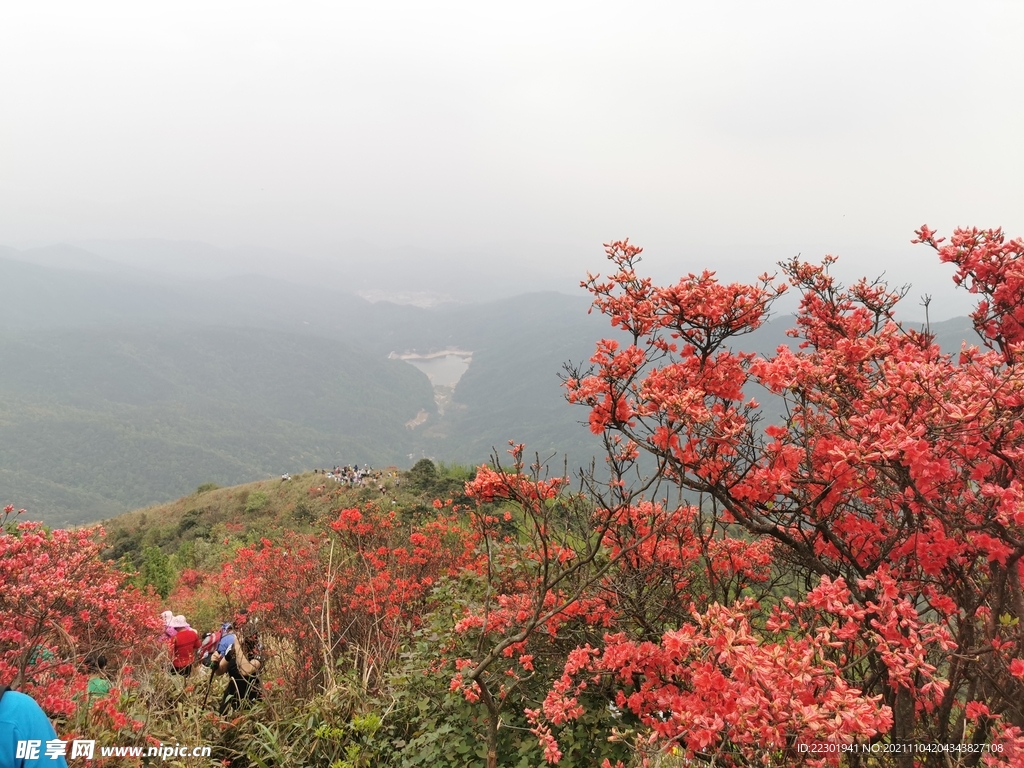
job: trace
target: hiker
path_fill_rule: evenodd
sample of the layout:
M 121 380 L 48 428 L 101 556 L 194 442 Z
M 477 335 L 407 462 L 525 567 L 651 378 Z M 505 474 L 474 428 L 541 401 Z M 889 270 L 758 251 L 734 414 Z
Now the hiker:
M 164 633 L 166 637 L 173 638 L 176 633 L 176 629 L 172 625 L 174 617 L 173 612 L 169 610 L 165 610 L 161 615 L 165 626 Z
M 171 673 L 187 677 L 191 674 L 196 654 L 201 645 L 201 640 L 198 634 L 188 623 L 183 614 L 173 617 L 172 625 L 177 632 L 171 641 L 172 659 Z
M 36 685 L 40 685 L 56 677 L 56 668 L 61 663 L 56 654 L 48 647 L 42 644 L 36 644 L 30 650 L 23 671 L 11 685 L 12 689 L 26 680 Z
M 222 662 L 225 656 L 235 642 L 236 636 L 233 622 L 223 622 L 216 645 L 210 656 L 210 665 L 214 675 L 221 674 L 224 670 L 222 667 Z
M 237 637 L 237 629 L 245 625 L 248 619 L 248 613 L 247 609 L 241 609 L 233 622 L 225 622 L 221 628 L 220 638 L 217 644 L 216 652 L 210 656 L 214 674 L 219 674 L 225 671 L 221 662 L 231 648 Z
M 59 742 L 53 725 L 33 698 L 4 686 L 0 692 L 0 768 L 68 768 L 64 753 L 58 749 L 56 755 L 48 749 L 50 743 L 62 745 L 66 742 Z M 19 745 L 23 751 L 19 755 Z
M 261 698 L 261 684 L 258 675 L 262 665 L 262 647 L 255 624 L 248 624 L 243 627 L 243 639 L 240 641 L 236 638 L 224 657 L 221 663 L 229 677 L 219 711 L 222 716 L 231 709 L 239 708 L 246 703 Z
M 213 674 L 216 674 L 216 662 L 220 660 L 217 652 L 217 648 L 222 636 L 230 625 L 224 623 L 221 627 L 214 631 L 206 633 L 202 638 L 199 648 L 196 653 L 196 660 L 204 666 L 214 668 Z

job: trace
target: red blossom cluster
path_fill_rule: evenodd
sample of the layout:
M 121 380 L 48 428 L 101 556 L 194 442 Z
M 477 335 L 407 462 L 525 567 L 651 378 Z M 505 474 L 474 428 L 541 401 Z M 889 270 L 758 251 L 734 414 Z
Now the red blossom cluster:
M 737 602 L 703 610 L 699 622 L 678 628 L 713 646 L 729 622 L 751 622 L 743 646 L 777 676 L 769 689 L 812 697 L 814 707 L 874 707 L 874 720 L 859 709 L 869 730 L 859 732 L 840 716 L 840 738 L 885 738 L 946 742 L 966 739 L 1021 749 L 1024 652 L 1022 570 L 1024 535 L 1024 244 L 995 230 L 958 230 L 947 245 L 925 226 L 917 236 L 959 269 L 955 280 L 982 297 L 972 319 L 992 352 L 966 346 L 957 356 L 943 353 L 928 332 L 902 327 L 893 314 L 901 295 L 877 281 L 841 286 L 829 272 L 834 256 L 816 265 L 794 259 L 782 266 L 802 299 L 790 345 L 764 356 L 742 350 L 742 336 L 762 326 L 771 302 L 784 288 L 765 276 L 752 286 L 721 284 L 708 272 L 663 289 L 635 273 L 640 250 L 626 242 L 608 245 L 613 275 L 586 281 L 596 307 L 632 339 L 626 347 L 610 339 L 599 343 L 589 369 L 576 371 L 566 381 L 568 399 L 589 408 L 591 429 L 604 436 L 612 468 L 621 477 L 640 451 L 655 457 L 660 477 L 705 500 L 693 514 L 693 537 L 678 529 L 667 540 L 679 542 L 679 565 L 696 556 L 711 563 L 706 577 L 677 568 L 676 580 L 696 602 L 726 561 L 749 585 L 775 574 L 809 585 L 792 606 L 810 606 L 822 590 L 844 589 L 820 610 L 842 619 L 838 628 L 812 621 L 792 623 L 800 613 L 766 591 L 763 597 L 777 611 L 754 631 L 753 604 Z M 670 684 L 648 665 L 636 690 L 650 690 L 653 701 L 629 703 L 637 713 L 660 712 L 648 724 L 664 743 L 683 743 L 693 752 L 727 744 L 722 760 L 741 759 L 745 743 L 789 744 L 804 733 L 798 708 L 766 721 L 727 718 L 720 706 L 685 697 L 711 695 L 695 683 L 698 660 L 673 645 L 675 631 L 648 645 L 617 642 L 594 653 L 593 668 L 611 672 L 635 662 L 610 662 L 612 646 L 664 662 L 682 660 L 671 683 L 683 699 L 657 699 Z M 661 533 L 625 564 L 636 567 L 674 551 Z M 730 685 L 750 684 L 737 657 L 722 673 Z M 749 396 L 756 386 L 774 400 L 770 412 Z M 728 694 L 735 704 L 756 700 L 755 690 Z M 782 631 L 796 633 L 781 644 L 770 636 Z M 770 660 L 782 648 L 788 648 L 781 667 Z M 806 687 L 831 677 L 820 689 Z
M 83 703 L 83 693 L 91 673 L 85 664 L 103 654 L 108 660 L 108 671 L 119 671 L 122 682 L 131 685 L 130 664 L 140 656 L 151 655 L 159 646 L 160 620 L 156 601 L 128 584 L 128 576 L 100 558 L 102 532 L 96 529 L 50 530 L 35 522 L 4 523 L 0 535 L 0 682 L 14 685 L 33 696 L 51 716 L 72 716 Z M 116 695 L 97 703 L 112 727 L 121 728 L 131 725 L 118 707 Z M 6 508 L 4 518 L 15 512 L 13 507 Z
M 266 636 L 274 638 L 284 651 L 278 660 L 288 671 L 287 678 L 297 694 L 306 694 L 325 684 L 341 655 L 349 653 L 369 682 L 381 673 L 429 607 L 430 592 L 440 576 L 456 575 L 474 561 L 472 538 L 452 511 L 419 523 L 405 523 L 393 512 L 370 506 L 338 510 L 324 534 L 285 534 L 279 542 L 264 538 L 257 544 L 241 548 L 213 580 L 230 605 L 260 618 Z
M 1020 351 L 1024 342 L 1024 239 L 1019 238 L 1007 241 L 1001 229 L 982 230 L 975 228 L 956 229 L 948 243 L 927 226 L 922 226 L 914 242 L 928 244 L 936 250 L 941 261 L 954 264 L 959 268 L 953 280 L 981 298 L 972 316 L 975 326 L 987 342 L 998 346 L 1008 354 L 1012 351 Z
M 503 473 L 484 465 L 478 468 L 475 479 L 466 485 L 466 495 L 484 504 L 502 500 L 526 500 L 535 501 L 554 499 L 567 484 L 567 479 L 562 477 L 534 480 L 519 472 Z M 522 446 L 515 447 L 521 452 Z

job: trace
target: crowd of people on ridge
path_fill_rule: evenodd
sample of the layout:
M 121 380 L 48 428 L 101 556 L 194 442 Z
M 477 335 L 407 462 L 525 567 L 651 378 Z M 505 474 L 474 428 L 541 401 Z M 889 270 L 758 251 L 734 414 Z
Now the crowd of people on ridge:
M 322 469 L 314 469 L 314 474 L 321 474 L 326 478 L 350 487 L 361 485 L 366 486 L 375 481 L 379 483 L 384 477 L 384 471 L 376 470 L 364 464 L 362 468 L 357 465 L 335 466 L 332 470 Z

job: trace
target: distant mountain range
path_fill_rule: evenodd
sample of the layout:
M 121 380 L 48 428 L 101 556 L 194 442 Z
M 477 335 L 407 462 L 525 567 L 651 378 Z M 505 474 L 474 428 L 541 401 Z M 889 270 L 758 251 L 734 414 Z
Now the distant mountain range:
M 588 463 L 598 444 L 583 425 L 586 413 L 565 403 L 558 378 L 564 361 L 586 361 L 598 339 L 612 333 L 603 317 L 588 314 L 589 298 L 542 292 L 482 302 L 446 303 L 430 308 L 361 299 L 338 273 L 318 262 L 278 263 L 266 253 L 251 275 L 243 258 L 227 257 L 205 244 L 106 244 L 95 247 L 61 246 L 23 251 L 0 248 L 2 316 L 0 323 L 0 502 L 28 508 L 30 516 L 55 525 L 84 523 L 187 494 L 206 481 L 228 486 L 288 472 L 353 462 L 408 467 L 423 455 L 447 462 L 478 463 L 513 439 L 544 456 L 568 454 L 571 466 Z M 389 353 L 426 353 L 455 348 L 472 352 L 472 362 L 453 390 L 434 389 L 425 374 Z M 966 318 L 932 325 L 944 347 L 954 349 L 973 333 Z M 786 342 L 787 319 L 779 319 L 750 338 L 752 348 L 767 352 Z M 395 282 L 403 290 L 416 283 Z
M 136 281 L 205 281 L 244 276 L 262 277 L 302 286 L 328 286 L 375 301 L 386 300 L 422 306 L 465 301 L 467 297 L 485 301 L 538 290 L 574 290 L 583 275 L 554 260 L 531 259 L 529 252 L 516 251 L 516 269 L 504 269 L 500 255 L 446 254 L 411 247 L 383 249 L 360 241 L 341 244 L 307 256 L 257 247 L 221 248 L 204 242 L 153 240 L 92 240 L 20 250 L 0 247 L 0 258 Z

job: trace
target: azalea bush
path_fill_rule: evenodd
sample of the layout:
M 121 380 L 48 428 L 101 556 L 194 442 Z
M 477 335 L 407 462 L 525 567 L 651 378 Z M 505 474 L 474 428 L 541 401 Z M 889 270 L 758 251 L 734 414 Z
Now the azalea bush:
M 69 725 L 87 710 L 114 729 L 133 727 L 119 700 L 134 687 L 133 666 L 161 653 L 159 609 L 153 596 L 144 594 L 130 583 L 131 575 L 116 570 L 110 562 L 101 561 L 102 533 L 99 529 L 48 530 L 38 523 L 18 520 L 21 512 L 8 505 L 0 522 L 0 681 L 32 695 L 49 715 Z M 102 654 L 108 661 L 108 672 L 119 684 L 103 701 L 91 702 L 83 695 L 89 678 L 94 672 L 88 664 Z
M 284 533 L 277 542 L 266 537 L 252 545 L 241 547 L 219 572 L 205 579 L 192 573 L 191 590 L 212 591 L 225 605 L 224 612 L 230 615 L 243 609 L 260 620 L 265 644 L 276 654 L 274 678 L 296 695 L 309 696 L 333 686 L 340 667 L 356 667 L 364 689 L 373 689 L 429 609 L 433 585 L 441 578 L 458 574 L 474 562 L 473 537 L 454 513 L 440 502 L 433 516 L 407 523 L 393 510 L 382 510 L 373 504 L 336 510 L 319 531 L 310 534 Z
M 1021 559 L 1024 554 L 1024 362 L 1022 241 L 1007 241 L 1000 231 L 959 230 L 948 244 L 923 227 L 917 237 L 959 268 L 956 281 L 982 297 L 972 318 L 986 348 L 965 347 L 959 355 L 943 354 L 928 332 L 905 328 L 894 317 L 901 295 L 874 281 L 843 287 L 829 273 L 832 257 L 817 265 L 795 260 L 784 264 L 785 283 L 764 275 L 755 285 L 721 284 L 710 271 L 661 288 L 637 273 L 641 250 L 625 241 L 607 247 L 613 274 L 587 280 L 595 304 L 631 342 L 601 341 L 588 369 L 572 369 L 566 383 L 568 399 L 588 408 L 590 428 L 606 441 L 613 477 L 626 477 L 643 453 L 657 461 L 658 477 L 701 499 L 702 522 L 773 553 L 773 567 L 791 587 L 757 601 L 721 599 L 644 644 L 618 633 L 572 657 L 543 711 L 552 723 L 578 714 L 571 695 L 593 672 L 613 673 L 623 683 L 616 700 L 645 719 L 656 742 L 683 746 L 689 756 L 733 765 L 759 761 L 774 753 L 790 761 L 817 759 L 791 751 L 802 740 L 971 743 L 997 749 L 964 760 L 1020 760 L 1024 711 Z M 802 294 L 792 344 L 766 356 L 743 351 L 743 336 L 763 325 L 772 301 L 789 287 Z M 785 419 L 773 421 L 752 393 L 756 389 L 780 405 Z M 893 764 L 947 760 L 894 755 Z M 765 704 L 783 690 L 781 709 Z

